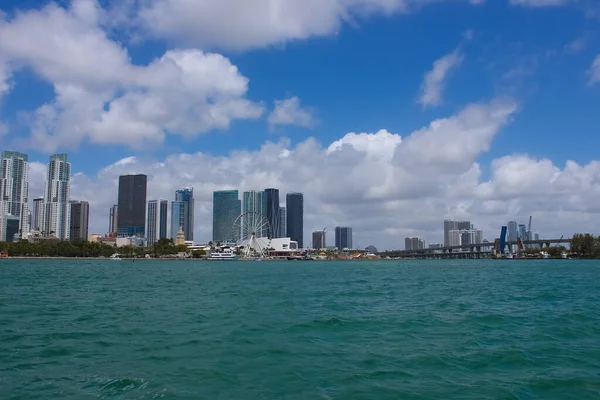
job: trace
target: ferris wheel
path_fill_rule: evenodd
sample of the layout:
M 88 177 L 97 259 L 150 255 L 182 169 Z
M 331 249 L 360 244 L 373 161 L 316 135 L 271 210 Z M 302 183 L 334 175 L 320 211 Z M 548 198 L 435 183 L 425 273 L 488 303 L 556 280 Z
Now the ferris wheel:
M 271 235 L 271 228 L 267 219 L 263 214 L 255 212 L 247 212 L 238 216 L 235 220 L 232 226 L 232 234 L 237 246 L 242 246 L 242 255 L 246 257 L 258 257 L 266 255 L 271 245 L 271 241 L 269 238 Z

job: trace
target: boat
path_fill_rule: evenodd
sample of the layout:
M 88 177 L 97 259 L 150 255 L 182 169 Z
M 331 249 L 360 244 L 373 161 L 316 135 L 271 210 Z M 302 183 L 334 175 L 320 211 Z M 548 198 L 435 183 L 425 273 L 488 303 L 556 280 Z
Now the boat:
M 118 261 L 123 260 L 119 257 L 121 256 L 117 253 L 115 253 L 108 258 L 111 260 L 116 260 Z
M 302 255 L 292 255 L 285 257 L 288 259 L 286 260 L 297 261 L 295 260 L 301 261 L 305 261 L 312 260 L 314 259 L 310 257 L 308 253 L 306 253 Z
M 0 251 L 0 259 L 7 259 L 8 257 L 8 252 L 6 251 Z
M 213 251 L 208 258 L 208 260 L 230 261 L 234 261 L 238 259 L 238 256 L 230 249 L 225 249 L 227 250 L 219 251 Z

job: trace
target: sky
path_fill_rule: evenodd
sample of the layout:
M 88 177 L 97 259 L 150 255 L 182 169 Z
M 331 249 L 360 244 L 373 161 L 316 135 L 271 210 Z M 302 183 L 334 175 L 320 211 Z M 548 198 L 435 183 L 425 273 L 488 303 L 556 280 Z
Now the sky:
M 117 202 L 118 175 L 132 173 L 148 174 L 148 199 L 174 199 L 176 189 L 193 186 L 196 200 L 195 240 L 209 242 L 212 234 L 212 191 L 225 189 L 254 190 L 279 187 L 282 199 L 288 191 L 305 193 L 305 243 L 310 243 L 310 232 L 328 227 L 328 244 L 332 244 L 334 226 L 353 226 L 355 247 L 374 245 L 380 249 L 402 249 L 405 236 L 421 236 L 429 243 L 442 241 L 445 218 L 468 219 L 492 241 L 509 219 L 524 223 L 533 216 L 533 230 L 548 238 L 582 232 L 600 233 L 600 163 L 597 150 L 600 146 L 600 4 L 595 0 L 118 0 L 3 0 L 0 4 L 0 149 L 29 153 L 30 200 L 43 194 L 45 166 L 51 153 L 67 152 L 72 166 L 71 198 L 90 201 L 90 233 L 106 233 L 110 206 Z

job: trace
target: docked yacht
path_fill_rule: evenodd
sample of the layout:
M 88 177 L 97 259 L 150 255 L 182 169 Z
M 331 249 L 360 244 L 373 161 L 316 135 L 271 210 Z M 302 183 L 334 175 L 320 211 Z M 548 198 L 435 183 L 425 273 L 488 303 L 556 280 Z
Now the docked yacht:
M 112 254 L 109 258 L 111 260 L 116 260 L 118 261 L 123 260 L 119 257 L 121 256 L 117 253 Z
M 208 258 L 208 260 L 215 260 L 230 261 L 234 261 L 238 259 L 238 256 L 230 249 L 226 249 L 222 251 L 213 251 Z

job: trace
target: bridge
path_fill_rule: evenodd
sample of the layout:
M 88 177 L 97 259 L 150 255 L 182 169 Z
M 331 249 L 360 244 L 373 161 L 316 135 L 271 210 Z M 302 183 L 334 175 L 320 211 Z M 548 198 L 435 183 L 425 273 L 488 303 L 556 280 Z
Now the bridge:
M 459 259 L 470 258 L 476 259 L 483 258 L 488 258 L 492 256 L 498 239 L 493 242 L 488 242 L 455 246 L 451 246 L 413 250 L 395 250 L 377 253 L 380 257 L 400 258 L 411 258 L 432 259 L 455 258 Z M 571 242 L 571 238 L 562 238 L 558 239 L 526 240 L 521 243 L 526 247 L 531 247 L 546 248 L 552 245 L 567 244 Z M 506 241 L 507 246 L 517 245 L 518 242 L 510 242 Z

